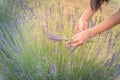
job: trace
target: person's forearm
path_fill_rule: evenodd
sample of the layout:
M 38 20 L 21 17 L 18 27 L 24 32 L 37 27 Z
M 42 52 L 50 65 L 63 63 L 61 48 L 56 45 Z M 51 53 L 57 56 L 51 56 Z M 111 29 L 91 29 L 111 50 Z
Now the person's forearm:
M 82 16 L 81 16 L 79 21 L 89 21 L 89 19 L 93 16 L 96 11 L 93 11 L 90 6 L 83 12 Z
M 94 36 L 100 33 L 109 29 L 118 24 L 120 24 L 120 10 L 114 14 L 107 19 L 105 20 L 101 23 L 90 29 L 88 29 L 89 34 L 89 38 L 90 37 Z

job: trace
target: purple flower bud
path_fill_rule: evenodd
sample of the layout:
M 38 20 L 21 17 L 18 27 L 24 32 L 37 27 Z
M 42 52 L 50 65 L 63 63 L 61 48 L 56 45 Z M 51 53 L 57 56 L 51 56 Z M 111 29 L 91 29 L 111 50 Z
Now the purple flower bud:
M 112 66 L 113 63 L 115 59 L 115 54 L 113 54 L 111 59 L 109 59 L 106 61 L 106 65 L 111 66 Z
M 0 74 L 0 80 L 4 80 L 2 74 Z
M 53 53 L 56 53 L 56 47 L 53 47 L 52 49 Z
M 100 45 L 97 50 L 96 55 L 98 56 L 101 51 Z
M 59 24 L 56 24 L 56 32 L 58 32 L 59 28 Z
M 69 80 L 69 77 L 67 76 L 66 75 L 65 80 Z
M 111 30 L 110 37 L 108 43 L 108 44 L 107 50 L 108 54 L 111 48 L 112 40 L 112 34 L 113 34 Z
M 31 73 L 28 73 L 28 74 L 30 78 L 30 80 L 34 80 L 33 75 L 32 77 Z
M 33 7 L 32 7 L 30 8 L 29 9 L 33 14 Z
M 1 33 L 0 34 L 0 39 L 4 38 L 3 37 Z
M 40 9 L 41 6 L 38 1 L 35 1 L 34 5 L 35 3 L 35 8 L 39 7 Z
M 5 66 L 1 69 L 7 74 L 9 73 L 9 69 Z
M 67 17 L 68 23 L 69 23 L 71 19 L 71 15 L 69 13 Z
M 65 23 L 63 22 L 61 22 L 61 28 L 64 32 L 64 27 Z
M 117 67 L 120 71 L 120 63 Z
M 70 58 L 71 57 L 73 57 L 74 52 L 78 46 L 76 47 L 72 47 L 72 43 L 71 42 L 69 49 Z
M 21 68 L 22 73 L 25 73 L 23 65 L 21 63 L 20 59 L 18 57 L 18 63 L 20 70 Z
M 47 37 L 49 39 L 56 41 L 62 41 L 64 39 L 60 36 L 56 35 L 52 35 L 48 34 Z
M 14 47 L 13 49 L 17 54 L 20 50 L 20 49 L 17 45 L 17 47 Z
M 73 57 L 73 51 L 74 53 L 73 47 L 70 46 L 69 51 L 70 57 Z
M 19 75 L 19 71 L 18 73 L 15 69 L 14 71 L 14 75 L 18 76 Z
M 52 75 L 56 75 L 57 73 L 57 68 L 55 63 L 54 63 L 51 68 L 51 73 Z
M 54 8 L 54 6 L 52 4 L 49 9 L 50 14 L 53 15 L 51 13 L 53 12 Z
M 93 77 L 93 73 L 94 72 L 90 71 L 89 76 L 92 77 Z
M 117 70 L 119 71 L 115 74 L 118 76 L 120 76 L 120 70 Z
M 2 47 L 3 46 L 1 41 L 0 43 L 0 47 Z
M 115 39 L 119 37 L 120 36 L 120 32 L 117 32 L 115 36 Z
M 120 76 L 120 63 L 117 67 L 117 69 L 118 69 L 114 75 L 116 76 Z

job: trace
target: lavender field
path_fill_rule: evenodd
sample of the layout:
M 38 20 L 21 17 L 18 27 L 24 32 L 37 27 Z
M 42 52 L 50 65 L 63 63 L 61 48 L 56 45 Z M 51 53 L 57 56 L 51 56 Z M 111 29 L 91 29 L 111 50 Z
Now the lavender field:
M 74 47 L 66 47 L 66 41 L 71 39 L 71 38 L 75 33 L 75 27 L 81 15 L 88 3 L 87 1 L 77 0 L 40 0 L 0 0 L 0 80 L 119 80 L 120 78 L 120 28 L 119 30 L 120 25 L 118 25 L 114 28 L 110 30 L 104 32 L 91 39 L 81 46 L 73 48 Z M 102 13 L 98 11 L 94 17 L 89 21 L 89 28 L 93 27 L 103 21 L 109 15 L 107 14 L 112 14 L 117 7 L 119 7 L 120 0 L 116 0 L 111 2 L 108 7 L 105 7 L 105 10 L 103 9 Z M 112 4 L 116 4 L 116 8 L 114 5 Z M 111 13 L 107 11 L 112 11 Z

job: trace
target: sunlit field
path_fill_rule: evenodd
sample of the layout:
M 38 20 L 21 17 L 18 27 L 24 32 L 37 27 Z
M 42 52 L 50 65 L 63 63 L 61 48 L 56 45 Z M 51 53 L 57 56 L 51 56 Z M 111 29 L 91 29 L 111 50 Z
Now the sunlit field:
M 76 28 L 75 27 L 78 23 L 79 18 L 89 3 L 89 0 L 32 0 L 0 0 L 0 80 L 119 80 L 120 78 L 120 25 L 118 25 L 114 28 L 106 31 L 94 37 L 89 40 L 81 46 L 77 47 L 66 47 L 66 41 L 71 39 L 71 38 L 75 33 Z M 98 24 L 111 15 L 120 8 L 120 0 L 114 0 L 107 4 L 102 5 L 102 11 L 98 11 L 89 22 L 89 28 L 93 27 Z

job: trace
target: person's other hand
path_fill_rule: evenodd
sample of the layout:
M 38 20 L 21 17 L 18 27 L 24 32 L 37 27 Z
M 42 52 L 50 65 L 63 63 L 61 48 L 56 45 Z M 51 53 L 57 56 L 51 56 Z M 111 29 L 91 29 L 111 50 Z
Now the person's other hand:
M 89 38 L 89 33 L 86 29 L 85 31 L 80 32 L 74 35 L 71 40 L 66 42 L 66 44 L 69 48 L 69 46 L 76 47 L 81 45 L 85 43 Z
M 77 31 L 76 29 L 76 33 L 78 33 L 87 29 L 88 29 L 88 23 L 89 22 L 85 21 L 80 20 L 76 27 Z

